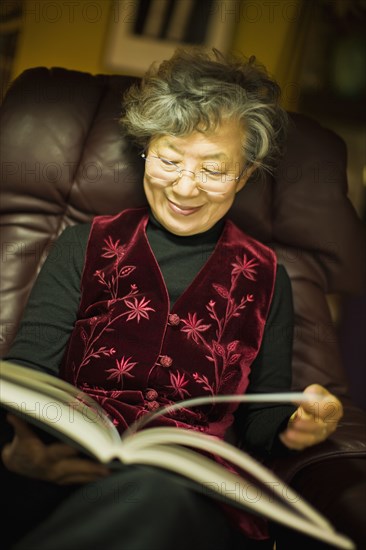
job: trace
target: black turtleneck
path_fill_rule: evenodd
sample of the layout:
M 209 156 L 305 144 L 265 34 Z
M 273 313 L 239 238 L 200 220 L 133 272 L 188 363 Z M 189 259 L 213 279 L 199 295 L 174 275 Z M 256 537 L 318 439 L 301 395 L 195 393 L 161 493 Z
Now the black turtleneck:
M 220 220 L 211 228 L 205 232 L 190 236 L 178 236 L 167 231 L 156 219 L 151 213 L 147 227 L 147 235 L 148 239 L 164 278 L 169 294 L 171 307 L 189 285 L 206 262 L 212 253 L 221 234 L 224 226 L 224 220 Z
M 15 340 L 5 359 L 33 368 L 41 369 L 57 375 L 62 358 L 76 318 L 80 297 L 80 285 L 90 228 L 90 224 L 81 224 L 66 229 L 59 238 L 49 255 L 32 290 L 24 316 Z M 291 283 L 283 266 L 278 266 L 274 294 L 260 351 L 252 366 L 248 391 L 252 393 L 288 391 L 291 385 L 291 366 L 293 319 Z M 147 237 L 162 272 L 172 304 L 177 300 L 203 266 L 212 252 L 223 229 L 224 221 L 219 222 L 206 232 L 188 237 L 177 236 L 167 231 L 151 215 L 147 228 Z M 276 435 L 287 422 L 288 418 L 295 409 L 292 405 L 286 406 L 253 405 L 240 405 L 236 415 L 236 425 L 243 445 L 251 449 L 271 453 L 283 450 Z

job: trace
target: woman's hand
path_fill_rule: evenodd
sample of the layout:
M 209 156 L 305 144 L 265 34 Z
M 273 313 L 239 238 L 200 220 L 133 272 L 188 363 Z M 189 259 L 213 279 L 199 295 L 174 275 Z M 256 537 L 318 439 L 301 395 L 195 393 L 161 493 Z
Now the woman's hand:
M 284 445 L 291 449 L 297 450 L 301 450 L 324 441 L 331 434 L 336 430 L 339 421 L 343 415 L 343 408 L 339 399 L 332 394 L 325 388 L 317 384 L 314 384 L 307 387 L 303 393 L 314 393 L 319 394 L 324 397 L 317 402 L 303 403 L 295 412 L 290 419 L 286 430 L 279 435 L 280 439 Z
M 44 444 L 31 429 L 29 425 L 14 415 L 8 414 L 7 419 L 14 429 L 14 439 L 2 449 L 2 460 L 9 471 L 28 477 L 51 482 L 61 485 L 85 483 L 93 481 L 110 473 L 106 467 L 87 459 L 80 458 L 77 451 L 68 445 L 61 443 Z

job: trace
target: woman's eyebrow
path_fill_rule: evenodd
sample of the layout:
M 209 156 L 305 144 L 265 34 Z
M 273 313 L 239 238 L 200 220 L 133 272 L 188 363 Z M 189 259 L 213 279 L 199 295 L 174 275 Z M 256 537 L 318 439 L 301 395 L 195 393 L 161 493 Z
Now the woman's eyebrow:
M 160 146 L 163 147 L 171 149 L 178 154 L 181 155 L 183 154 L 181 150 L 172 143 L 168 140 L 170 139 L 165 139 L 161 141 Z
M 229 159 L 226 154 L 222 152 L 217 152 L 219 153 L 212 154 L 210 153 L 201 157 L 203 159 L 213 159 L 220 160 L 224 162 L 227 161 L 225 162 L 229 161 Z

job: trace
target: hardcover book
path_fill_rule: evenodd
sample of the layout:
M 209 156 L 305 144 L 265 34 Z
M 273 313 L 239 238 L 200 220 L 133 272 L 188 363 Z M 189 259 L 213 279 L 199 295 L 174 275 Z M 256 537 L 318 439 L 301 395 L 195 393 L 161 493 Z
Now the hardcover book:
M 146 414 L 136 421 L 121 435 L 105 411 L 95 400 L 72 385 L 54 376 L 5 361 L 0 361 L 0 405 L 4 408 L 63 441 L 74 446 L 90 457 L 113 468 L 121 464 L 142 464 L 166 469 L 194 488 L 232 505 L 262 516 L 340 548 L 351 549 L 356 547 L 350 539 L 337 531 L 326 519 L 299 495 L 266 467 L 244 451 L 216 437 L 191 429 L 155 425 L 159 416 L 168 414 L 181 407 L 193 407 L 228 401 L 275 403 L 297 403 L 320 400 L 322 396 L 305 394 L 300 392 L 236 395 L 223 395 L 212 397 L 203 397 L 181 401 Z M 239 469 L 243 473 L 239 476 L 210 457 L 217 456 Z M 251 498 L 247 488 L 254 484 L 264 497 L 258 499 Z

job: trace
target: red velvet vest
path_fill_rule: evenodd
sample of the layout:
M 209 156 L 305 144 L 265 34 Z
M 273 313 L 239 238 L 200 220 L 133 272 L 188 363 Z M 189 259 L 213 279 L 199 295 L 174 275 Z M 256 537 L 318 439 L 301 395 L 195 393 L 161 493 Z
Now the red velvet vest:
M 245 393 L 248 384 L 250 367 L 259 350 L 274 287 L 276 264 L 275 255 L 271 250 L 244 234 L 230 221 L 226 221 L 222 234 L 213 252 L 199 273 L 171 309 L 167 289 L 146 235 L 148 216 L 146 208 L 126 210 L 116 216 L 99 216 L 94 219 L 90 233 L 81 285 L 81 299 L 77 319 L 63 362 L 61 376 L 97 399 L 110 414 L 121 432 L 139 416 L 160 406 L 188 398 L 206 395 Z M 158 422 L 192 428 L 222 437 L 233 419 L 232 414 L 237 405 L 227 404 L 203 408 L 201 412 L 184 409 L 175 414 L 174 420 L 163 417 Z
M 99 216 L 94 219 L 89 237 L 81 285 L 81 299 L 77 319 L 62 365 L 61 376 L 99 401 L 121 432 L 142 414 L 178 400 L 206 395 L 227 394 L 241 394 L 246 392 L 251 365 L 259 351 L 273 292 L 276 268 L 275 255 L 270 249 L 246 235 L 230 221 L 226 221 L 221 236 L 208 260 L 171 309 L 165 282 L 146 236 L 148 213 L 146 208 L 126 210 L 115 216 Z M 222 438 L 232 422 L 236 404 L 222 404 L 193 409 L 182 409 L 173 415 L 159 417 L 159 425 L 173 425 L 199 430 Z M 262 521 L 249 522 L 241 515 L 244 530 L 253 538 L 263 537 Z

